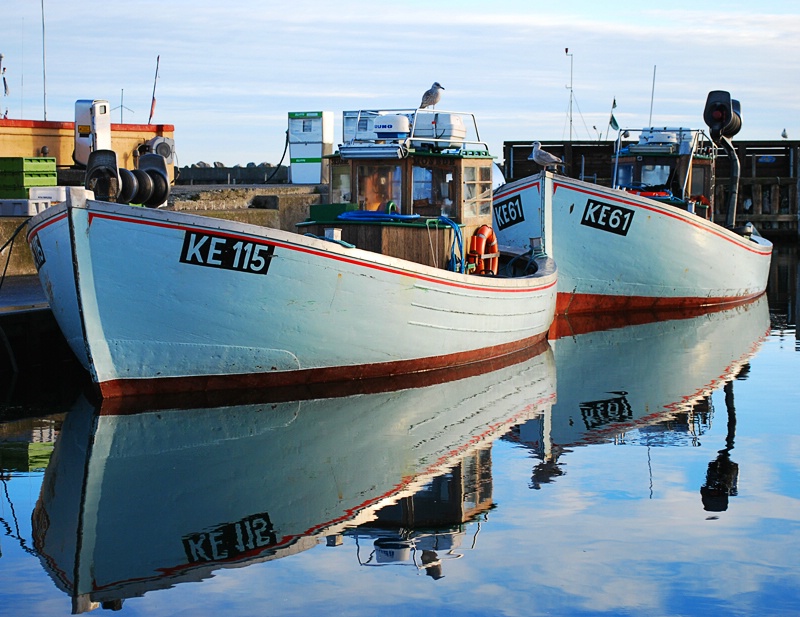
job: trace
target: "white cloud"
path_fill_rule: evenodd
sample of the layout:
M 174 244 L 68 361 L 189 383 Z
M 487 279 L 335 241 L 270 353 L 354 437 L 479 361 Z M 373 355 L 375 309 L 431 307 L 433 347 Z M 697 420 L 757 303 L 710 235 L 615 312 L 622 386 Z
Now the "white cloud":
M 176 125 L 180 160 L 278 161 L 288 112 L 324 108 L 335 112 L 338 124 L 343 109 L 413 106 L 434 79 L 446 86 L 445 108 L 475 111 L 485 140 L 499 156 L 503 141 L 565 138 L 570 66 L 565 47 L 573 54 L 574 124 L 577 139 L 594 139 L 593 125 L 605 129 L 612 98 L 617 97 L 616 117 L 622 125 L 641 127 L 648 122 L 654 66 L 656 70 L 653 122 L 699 126 L 706 92 L 726 88 L 742 101 L 744 121 L 741 138 L 776 139 L 785 126 L 792 135 L 800 101 L 786 93 L 784 84 L 796 82 L 800 65 L 800 12 L 789 2 L 766 2 L 757 12 L 742 2 L 727 3 L 724 10 L 697 10 L 695 3 L 683 2 L 662 10 L 642 10 L 639 3 L 596 4 L 578 1 L 565 8 L 514 1 L 490 6 L 475 2 L 406 2 L 401 8 L 362 1 L 270 3 L 153 2 L 149 0 L 132 5 L 92 2 L 77 5 L 47 2 L 47 119 L 72 120 L 74 99 L 107 98 L 116 105 L 124 92 L 125 105 L 134 110 L 126 121 L 147 121 L 157 54 L 161 56 L 155 121 Z M 43 113 L 41 14 L 38 3 L 14 3 L 5 10 L 0 32 L 12 93 L 5 102 L 11 117 L 41 118 Z M 220 144 L 219 127 L 226 126 L 225 147 Z

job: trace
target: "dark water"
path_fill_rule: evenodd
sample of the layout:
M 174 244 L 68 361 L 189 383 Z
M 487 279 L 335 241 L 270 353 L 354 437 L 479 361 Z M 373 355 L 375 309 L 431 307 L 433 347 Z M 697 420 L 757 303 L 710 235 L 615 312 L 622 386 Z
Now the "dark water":
M 98 407 L 81 395 L 73 365 L 57 357 L 38 374 L 8 381 L 0 431 L 0 615 L 63 615 L 91 609 L 133 615 L 560 615 L 786 615 L 800 613 L 800 348 L 796 333 L 797 253 L 785 248 L 775 255 L 767 299 L 731 310 L 662 321 L 630 317 L 631 325 L 569 323 L 572 332 L 514 365 L 398 390 L 396 384 L 320 397 L 208 402 L 187 411 L 175 401 Z

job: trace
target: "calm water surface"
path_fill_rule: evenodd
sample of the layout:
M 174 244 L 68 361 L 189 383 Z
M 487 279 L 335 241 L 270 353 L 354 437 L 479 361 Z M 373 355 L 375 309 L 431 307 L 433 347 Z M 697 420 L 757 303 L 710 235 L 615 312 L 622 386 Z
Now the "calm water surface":
M 775 255 L 768 298 L 729 311 L 611 328 L 609 323 L 564 323 L 563 335 L 534 356 L 484 374 L 459 375 L 405 389 L 374 388 L 322 398 L 271 397 L 272 401 L 211 401 L 187 411 L 177 401 L 135 402 L 99 407 L 81 395 L 49 404 L 48 415 L 0 423 L 0 615 L 63 615 L 84 611 L 138 615 L 402 615 L 783 615 L 800 613 L 800 349 L 796 334 L 797 254 L 791 249 Z M 17 407 L 4 417 L 27 415 Z

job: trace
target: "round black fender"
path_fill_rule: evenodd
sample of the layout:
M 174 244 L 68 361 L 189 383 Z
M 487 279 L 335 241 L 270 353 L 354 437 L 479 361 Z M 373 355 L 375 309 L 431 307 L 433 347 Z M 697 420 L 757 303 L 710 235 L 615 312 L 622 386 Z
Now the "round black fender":
M 169 181 L 163 174 L 156 170 L 149 170 L 146 171 L 152 182 L 153 188 L 150 198 L 143 202 L 146 207 L 157 207 L 166 201 L 169 195 Z
M 126 204 L 130 203 L 137 193 L 139 184 L 136 177 L 132 171 L 124 168 L 118 169 L 121 180 L 121 187 L 116 202 Z
M 132 171 L 132 172 L 138 182 L 138 188 L 136 194 L 132 199 L 132 203 L 143 204 L 151 198 L 153 191 L 153 183 L 149 174 L 142 170 L 136 169 Z

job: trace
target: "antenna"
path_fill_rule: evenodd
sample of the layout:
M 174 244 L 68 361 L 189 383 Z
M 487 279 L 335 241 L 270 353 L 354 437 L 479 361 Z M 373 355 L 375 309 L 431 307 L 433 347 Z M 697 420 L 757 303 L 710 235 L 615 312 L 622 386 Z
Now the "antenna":
M 124 97 L 124 88 L 121 91 L 121 98 L 120 105 L 112 109 L 112 110 L 120 109 L 120 124 L 124 123 L 123 118 L 123 110 L 127 110 L 135 114 L 134 110 L 133 110 L 123 105 Z
M 649 119 L 648 126 L 652 127 L 652 115 L 653 105 L 654 93 L 656 74 L 656 65 L 654 65 L 653 78 L 652 88 L 651 93 L 651 97 L 650 114 Z
M 7 97 L 9 94 L 9 90 L 8 85 L 5 74 L 5 68 L 1 66 L 4 58 L 4 54 L 0 53 L 0 74 L 2 74 L 3 92 L 3 98 Z M 8 113 L 8 109 L 6 106 L 6 110 L 2 117 L 7 118 Z M 785 129 L 784 132 L 785 135 Z
M 42 26 L 42 45 L 43 77 L 43 96 L 44 118 L 45 122 L 47 119 L 46 87 L 46 59 L 45 36 L 45 23 L 44 0 L 41 0 Z
M 573 100 L 573 54 L 569 53 L 568 48 L 565 48 L 565 53 L 570 59 L 570 83 L 568 87 L 570 92 L 569 109 L 569 141 L 572 142 L 573 116 L 572 112 Z
M 154 113 L 156 102 L 155 95 L 159 69 L 160 55 L 157 56 L 157 61 L 155 74 L 153 91 L 151 103 L 150 114 L 148 121 L 148 124 L 150 124 Z
M 24 34 L 25 30 L 24 23 L 24 18 L 22 19 L 21 38 L 21 61 L 22 67 L 20 71 L 20 118 L 24 118 L 24 67 L 25 52 L 24 45 Z

